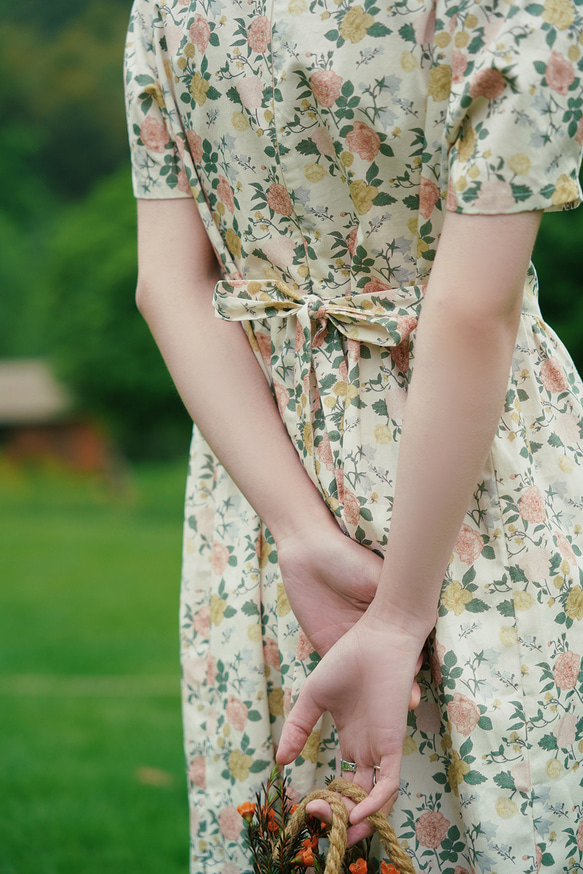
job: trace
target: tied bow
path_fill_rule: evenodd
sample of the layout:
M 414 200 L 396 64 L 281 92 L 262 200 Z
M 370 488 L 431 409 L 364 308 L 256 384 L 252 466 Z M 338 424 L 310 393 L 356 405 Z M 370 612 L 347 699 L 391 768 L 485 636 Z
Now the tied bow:
M 248 320 L 295 316 L 304 330 L 306 341 L 311 347 L 318 347 L 324 340 L 329 322 L 348 339 L 380 346 L 397 346 L 411 333 L 416 326 L 424 289 L 420 286 L 411 286 L 378 290 L 333 298 L 311 292 L 303 295 L 280 280 L 224 280 L 217 283 L 214 295 L 214 306 L 217 313 L 222 319 L 243 321 Z M 314 336 L 311 328 L 312 324 L 319 324 Z

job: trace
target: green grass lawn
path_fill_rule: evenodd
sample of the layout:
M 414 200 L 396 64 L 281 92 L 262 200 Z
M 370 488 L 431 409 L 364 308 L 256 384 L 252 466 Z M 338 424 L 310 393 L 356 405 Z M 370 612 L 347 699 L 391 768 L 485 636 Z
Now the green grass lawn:
M 130 475 L 126 489 L 115 494 L 105 485 L 55 472 L 21 472 L 0 463 L 1 584 L 0 589 L 0 874 L 186 874 L 188 867 L 188 816 L 181 738 L 177 617 L 179 586 L 182 505 L 186 462 L 172 466 L 140 468 Z

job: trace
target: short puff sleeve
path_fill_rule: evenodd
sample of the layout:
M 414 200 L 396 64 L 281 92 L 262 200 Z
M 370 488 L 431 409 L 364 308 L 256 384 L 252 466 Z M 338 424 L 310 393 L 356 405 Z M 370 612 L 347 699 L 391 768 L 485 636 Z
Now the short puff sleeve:
M 511 213 L 534 210 L 560 210 L 577 206 L 582 198 L 579 175 L 583 142 L 583 17 L 583 0 L 544 0 L 544 4 L 522 0 L 517 3 L 488 0 L 483 4 L 467 0 L 451 7 L 450 17 L 452 82 L 446 120 L 448 183 L 447 209 L 461 213 L 476 214 Z
M 131 154 L 133 191 L 136 197 L 157 199 L 188 197 L 192 194 L 181 158 L 183 143 L 172 133 L 172 113 L 176 114 L 170 90 L 167 86 L 167 72 L 157 35 L 163 35 L 163 22 L 155 19 L 159 16 L 158 5 L 152 0 L 135 0 L 131 12 L 126 41 L 124 57 L 124 77 L 126 113 Z

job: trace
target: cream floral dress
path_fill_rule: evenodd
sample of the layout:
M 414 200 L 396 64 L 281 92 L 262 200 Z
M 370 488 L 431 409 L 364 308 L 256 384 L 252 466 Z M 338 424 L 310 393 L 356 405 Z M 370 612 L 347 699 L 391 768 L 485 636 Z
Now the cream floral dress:
M 415 359 L 415 330 L 446 209 L 474 215 L 574 208 L 582 197 L 578 177 L 583 137 L 583 3 L 579 0 L 457 0 L 167 0 L 135 0 L 128 36 L 125 75 L 135 194 L 141 198 L 194 197 L 225 274 L 214 295 L 217 315 L 242 323 L 302 461 L 345 533 L 382 554 L 388 532 L 402 420 Z M 392 821 L 417 870 L 429 874 L 520 874 L 583 870 L 583 427 L 581 382 L 562 344 L 540 317 L 536 275 L 531 267 L 503 416 L 444 579 L 438 622 L 421 676 L 422 702 L 409 718 L 400 794 Z M 251 799 L 272 768 L 274 748 L 291 701 L 317 659 L 295 621 L 281 581 L 273 541 L 195 429 L 187 485 L 181 618 L 185 739 L 191 812 L 192 874 L 237 874 L 250 871 L 236 805 Z M 337 771 L 337 741 L 333 724 L 324 716 L 289 774 L 298 797 Z

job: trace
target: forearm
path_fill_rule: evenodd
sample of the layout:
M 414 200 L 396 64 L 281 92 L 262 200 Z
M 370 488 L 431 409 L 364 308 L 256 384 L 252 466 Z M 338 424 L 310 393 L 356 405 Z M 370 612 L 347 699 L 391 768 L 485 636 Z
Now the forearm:
M 503 408 L 521 308 L 524 279 L 539 219 L 537 215 L 520 216 L 471 217 L 474 226 L 468 226 L 468 217 L 448 216 L 436 262 L 428 286 L 415 347 L 415 362 L 402 432 L 391 527 L 380 585 L 373 606 L 380 616 L 405 627 L 414 628 L 422 639 L 434 625 L 441 586 L 453 547 L 491 447 Z M 508 231 L 507 242 L 500 252 L 499 228 Z M 491 218 L 499 222 L 497 232 L 488 240 Z M 477 249 L 471 236 L 481 232 L 486 227 Z M 469 228 L 469 239 L 462 235 Z
M 213 259 L 199 257 L 192 264 L 184 255 L 185 244 L 196 250 L 196 235 L 204 234 L 197 217 L 189 211 L 190 203 L 168 204 L 169 215 L 181 214 L 178 231 L 172 218 L 170 224 L 179 237 L 170 232 L 160 241 L 157 220 L 155 228 L 150 228 L 150 210 L 158 217 L 164 206 L 156 205 L 155 212 L 142 202 L 140 230 L 140 278 L 138 284 L 138 303 L 187 409 L 215 453 L 277 540 L 302 527 L 335 524 L 319 494 L 306 473 L 284 427 L 268 385 L 241 326 L 217 319 L 212 304 L 212 292 L 219 275 Z M 159 257 L 151 246 L 160 246 L 163 250 Z M 190 231 L 195 239 L 181 240 Z M 199 237 L 201 248 L 206 243 Z

